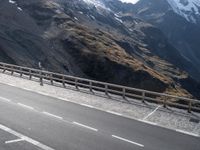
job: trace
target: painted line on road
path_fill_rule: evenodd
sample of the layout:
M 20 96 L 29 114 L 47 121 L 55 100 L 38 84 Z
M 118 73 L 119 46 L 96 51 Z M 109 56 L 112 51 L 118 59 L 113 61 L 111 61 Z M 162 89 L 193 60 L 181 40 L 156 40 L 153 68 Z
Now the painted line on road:
M 174 131 L 178 132 L 189 135 L 197 137 L 200 137 L 200 135 L 193 133 L 182 130 L 178 129 L 177 129 Z
M 30 106 L 20 103 L 17 103 L 18 105 L 31 110 L 34 110 L 34 108 Z
M 15 131 L 5 126 L 0 124 L 0 129 L 1 129 L 11 134 L 16 136 L 21 139 L 22 139 L 27 142 L 32 144 L 44 150 L 54 150 L 54 149 L 39 142 L 26 136 L 22 135 L 22 134 Z
M 48 116 L 53 117 L 58 119 L 63 120 L 63 117 L 58 116 L 44 111 L 45 112 L 41 112 L 44 114 Z
M 38 93 L 45 96 L 50 96 L 50 95 L 44 92 L 36 92 Z
M 21 138 L 19 139 L 12 140 L 8 141 L 5 141 L 5 144 L 9 144 L 19 142 L 24 141 L 25 140 Z
M 155 113 L 161 106 L 158 106 L 155 110 L 150 113 L 145 117 L 142 119 L 145 120 Z
M 144 147 L 145 146 L 141 144 L 127 139 L 114 135 L 112 135 L 112 137 L 126 142 L 136 145 L 140 147 Z
M 123 114 L 112 111 L 108 111 L 110 110 L 106 111 L 107 112 L 115 115 L 122 116 L 122 115 Z
M 138 119 L 138 121 L 149 124 L 157 126 L 159 124 L 156 123 L 144 120 L 142 120 Z
M 97 132 L 99 130 L 92 127 L 76 122 L 73 122 L 73 124 L 86 128 Z
M 82 103 L 79 103 L 80 105 L 91 108 L 94 108 L 94 106 Z
M 32 89 L 27 88 L 23 88 L 28 91 L 32 91 Z
M 64 101 L 71 102 L 71 101 L 67 99 L 62 97 L 58 97 L 58 99 Z M 52 96 L 51 95 L 51 97 L 52 97 Z M 76 104 L 77 104 L 77 103 L 76 102 Z
M 11 100 L 3 97 L 0 97 L 1 100 L 8 102 L 12 101 Z

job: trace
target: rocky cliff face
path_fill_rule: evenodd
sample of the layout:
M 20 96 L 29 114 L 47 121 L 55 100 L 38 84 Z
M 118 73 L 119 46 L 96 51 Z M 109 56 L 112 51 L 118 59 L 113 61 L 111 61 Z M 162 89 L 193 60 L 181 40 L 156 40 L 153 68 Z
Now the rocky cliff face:
M 26 0 L 13 0 L 11 4 L 8 0 L 0 0 L 0 52 L 2 61 L 13 62 L 20 65 L 24 65 L 36 67 L 38 62 L 41 61 L 46 70 L 49 70 L 78 76 L 140 88 L 156 91 L 180 95 L 195 96 L 199 96 L 191 87 L 185 86 L 195 81 L 189 78 L 188 74 L 174 65 L 172 52 L 176 53 L 177 57 L 181 57 L 177 50 L 171 45 L 159 29 L 152 25 L 143 21 L 131 14 L 123 11 L 119 12 L 117 10 L 124 8 L 112 7 L 108 7 L 112 1 L 104 0 L 94 4 L 88 1 L 78 0 Z

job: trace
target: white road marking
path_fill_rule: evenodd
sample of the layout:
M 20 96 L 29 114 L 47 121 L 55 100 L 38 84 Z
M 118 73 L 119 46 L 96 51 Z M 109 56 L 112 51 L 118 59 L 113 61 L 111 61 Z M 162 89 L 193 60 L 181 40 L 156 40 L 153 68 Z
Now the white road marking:
M 47 112 L 41 112 L 44 114 L 48 116 L 49 116 L 59 119 L 63 120 L 63 117 L 58 116 Z
M 73 124 L 86 128 L 97 132 L 99 130 L 92 127 L 76 122 L 73 122 Z
M 32 91 L 32 89 L 26 88 L 22 88 L 28 91 Z
M 44 92 L 36 92 L 38 93 L 45 96 L 49 96 L 50 95 Z
M 60 100 L 70 102 L 70 100 L 60 97 L 57 98 L 60 99 Z
M 20 103 L 17 103 L 18 105 L 31 110 L 34 110 L 34 108 L 30 106 Z
M 11 100 L 3 97 L 0 97 L 1 100 L 8 102 L 12 101 Z
M 21 139 L 38 147 L 44 150 L 54 150 L 54 149 L 43 144 L 35 140 L 21 134 L 5 126 L 0 124 L 0 129 L 5 131 L 16 136 Z
M 8 141 L 5 141 L 5 144 L 9 144 L 18 142 L 23 141 L 25 140 L 21 138 L 19 139 L 12 140 Z
M 122 116 L 122 114 L 116 112 L 110 111 L 105 111 L 107 112 L 115 115 Z
M 82 103 L 80 103 L 80 105 L 91 108 L 94 108 L 94 106 Z
M 124 138 L 114 135 L 112 135 L 112 137 L 126 142 L 136 145 L 140 147 L 144 147 L 145 146 L 139 143 L 135 142 L 134 142 L 130 140 Z
M 142 119 L 145 120 L 155 113 L 161 106 L 158 106 L 157 108 L 145 117 Z
M 200 135 L 193 133 L 182 130 L 178 129 L 174 130 L 177 132 L 178 132 L 189 135 L 197 137 L 199 137 Z
M 144 120 L 139 120 L 139 119 L 137 120 L 148 124 L 155 125 L 157 125 L 157 123 L 152 122 Z

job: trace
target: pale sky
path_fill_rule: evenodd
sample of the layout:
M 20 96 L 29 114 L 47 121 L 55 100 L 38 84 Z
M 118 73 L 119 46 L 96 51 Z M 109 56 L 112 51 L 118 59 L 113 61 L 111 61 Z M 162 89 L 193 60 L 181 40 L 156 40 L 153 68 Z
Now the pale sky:
M 138 1 L 140 0 L 120 0 L 123 2 L 129 2 L 134 4 Z

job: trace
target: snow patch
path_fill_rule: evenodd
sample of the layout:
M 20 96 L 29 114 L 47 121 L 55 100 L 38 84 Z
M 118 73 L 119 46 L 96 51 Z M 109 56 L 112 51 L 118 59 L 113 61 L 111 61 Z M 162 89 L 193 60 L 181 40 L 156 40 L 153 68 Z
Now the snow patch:
M 14 4 L 16 4 L 16 2 L 12 0 L 9 0 L 9 3 Z
M 186 19 L 188 21 L 194 23 L 196 23 L 196 19 L 195 19 L 194 15 L 196 15 L 200 16 L 200 11 L 199 13 L 200 7 L 200 0 L 167 0 L 170 5 L 175 13 L 179 14 L 180 15 Z
M 111 10 L 105 6 L 104 3 L 99 0 L 83 0 L 84 2 L 88 4 L 93 5 L 97 8 L 102 8 L 107 10 Z
M 116 17 L 114 18 L 121 23 L 122 23 L 124 22 L 120 19 Z
M 23 11 L 21 7 L 17 7 L 18 10 Z

